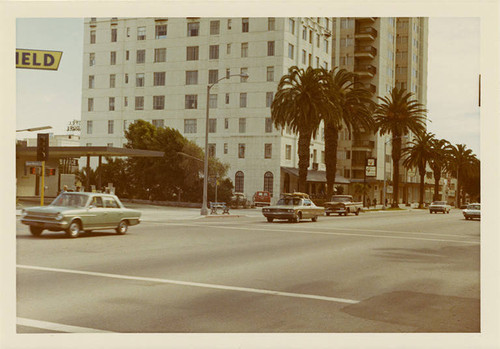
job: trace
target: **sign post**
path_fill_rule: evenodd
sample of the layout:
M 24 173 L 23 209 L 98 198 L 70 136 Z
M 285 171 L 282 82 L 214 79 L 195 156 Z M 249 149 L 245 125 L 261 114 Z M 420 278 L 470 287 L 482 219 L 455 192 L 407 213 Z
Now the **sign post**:
M 37 136 L 37 161 L 41 161 L 42 170 L 41 179 L 41 206 L 45 205 L 44 204 L 44 191 L 45 165 L 45 161 L 48 160 L 49 146 L 49 133 L 38 133 Z

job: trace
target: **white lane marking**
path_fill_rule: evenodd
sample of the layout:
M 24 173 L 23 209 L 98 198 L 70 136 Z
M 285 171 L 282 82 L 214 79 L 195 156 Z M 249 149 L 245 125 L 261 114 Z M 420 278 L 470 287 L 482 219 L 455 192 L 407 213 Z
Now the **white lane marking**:
M 393 236 L 352 233 L 342 233 L 318 231 L 292 230 L 278 229 L 262 228 L 251 228 L 230 226 L 197 224 L 167 223 L 161 223 L 165 225 L 200 227 L 218 228 L 257 231 L 268 231 L 292 233 L 298 233 L 318 235 L 333 235 L 348 236 L 369 237 L 376 238 L 399 239 L 403 239 L 425 241 L 450 242 L 455 243 L 474 244 L 479 245 L 480 243 L 475 241 L 455 240 L 440 239 L 416 237 Z M 425 233 L 399 232 L 378 230 L 360 229 L 334 228 L 328 228 L 334 230 L 338 230 L 361 231 L 377 233 L 387 233 L 412 234 L 435 235 L 439 234 Z
M 341 298 L 323 296 L 307 294 L 294 293 L 252 288 L 229 286 L 221 285 L 174 280 L 155 278 L 131 276 L 96 272 L 83 271 L 63 269 L 43 267 L 23 265 L 16 265 L 17 268 L 35 270 L 47 271 L 94 276 L 128 280 L 151 282 L 188 286 L 234 291 L 272 295 L 299 298 L 303 298 L 327 301 L 334 302 L 354 304 L 358 303 L 360 301 Z
M 67 325 L 56 323 L 44 321 L 34 320 L 25 318 L 17 317 L 16 321 L 17 325 L 56 331 L 60 332 L 75 333 L 110 333 L 113 331 L 106 331 L 97 329 L 75 326 Z

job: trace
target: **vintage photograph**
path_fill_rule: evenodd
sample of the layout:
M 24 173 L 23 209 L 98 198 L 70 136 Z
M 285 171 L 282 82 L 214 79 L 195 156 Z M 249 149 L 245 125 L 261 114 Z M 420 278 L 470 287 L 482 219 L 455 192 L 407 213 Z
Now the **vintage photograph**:
M 482 113 L 481 16 L 339 16 L 333 11 L 331 17 L 267 16 L 169 16 L 168 11 L 154 16 L 32 16 L 15 18 L 15 267 L 15 333 L 26 339 L 33 335 L 48 335 L 55 342 L 65 334 L 192 334 L 288 335 L 349 334 L 481 334 L 485 328 L 482 319 L 482 185 L 483 152 L 480 133 Z M 297 344 L 275 344 L 272 348 L 306 348 Z M 201 348 L 225 347 L 204 343 Z M 428 343 L 407 348 L 434 347 Z

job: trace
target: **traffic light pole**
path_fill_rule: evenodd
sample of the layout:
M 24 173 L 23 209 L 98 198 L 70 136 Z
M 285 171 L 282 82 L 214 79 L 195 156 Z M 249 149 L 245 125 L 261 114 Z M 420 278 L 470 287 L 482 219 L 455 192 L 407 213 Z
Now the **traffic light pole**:
M 45 168 L 45 161 L 42 161 L 41 185 L 41 206 L 44 206 L 44 186 Z

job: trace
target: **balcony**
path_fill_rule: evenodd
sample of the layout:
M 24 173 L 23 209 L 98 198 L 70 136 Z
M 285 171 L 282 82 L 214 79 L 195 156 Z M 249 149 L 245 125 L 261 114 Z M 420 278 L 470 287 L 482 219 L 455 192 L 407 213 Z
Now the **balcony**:
M 361 83 L 357 85 L 369 91 L 374 94 L 375 94 L 377 89 L 375 85 L 370 83 Z
M 355 19 L 359 22 L 362 22 L 375 23 L 376 18 L 374 17 L 358 17 Z
M 353 140 L 352 147 L 355 148 L 366 148 L 373 149 L 375 144 L 375 142 L 374 141 L 366 140 Z
M 354 50 L 355 56 L 356 57 L 364 57 L 373 59 L 377 54 L 377 50 L 376 48 L 372 46 L 359 45 L 355 47 L 355 52 Z
M 358 76 L 362 77 L 366 77 L 373 78 L 377 71 L 376 67 L 372 65 L 366 64 L 356 64 L 354 67 L 354 73 L 358 74 Z
M 377 30 L 371 27 L 365 27 L 361 28 L 357 28 L 355 32 L 355 35 L 356 39 L 362 39 L 375 40 L 375 39 L 378 35 L 378 34 Z

